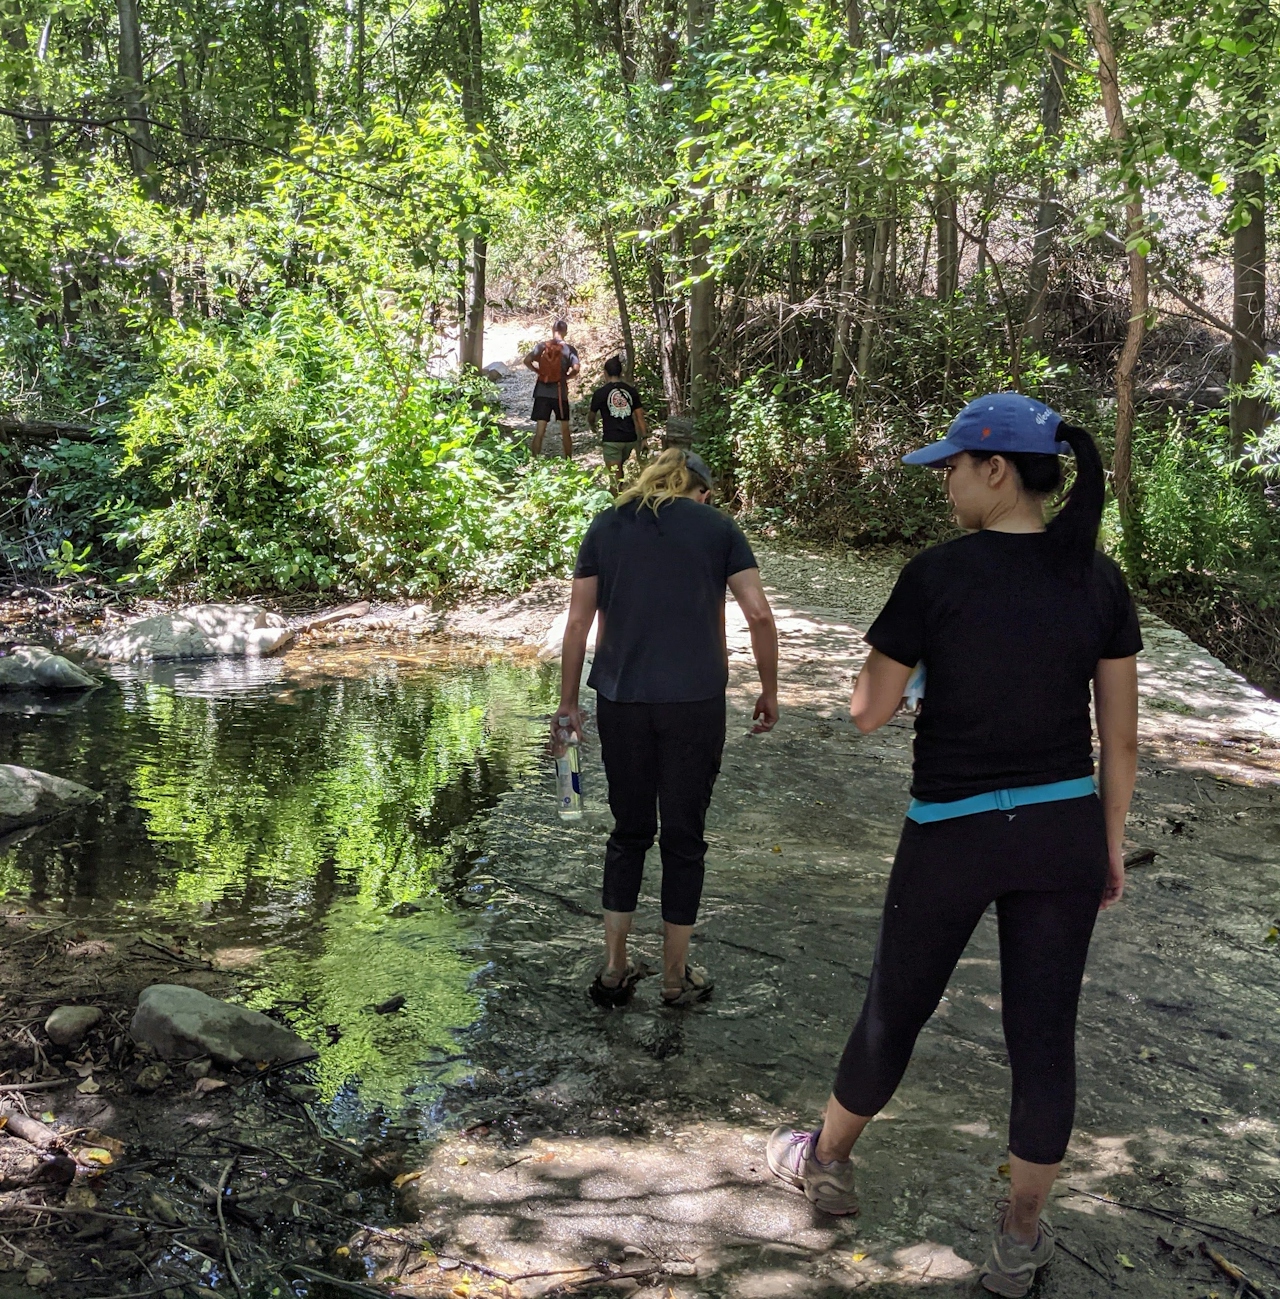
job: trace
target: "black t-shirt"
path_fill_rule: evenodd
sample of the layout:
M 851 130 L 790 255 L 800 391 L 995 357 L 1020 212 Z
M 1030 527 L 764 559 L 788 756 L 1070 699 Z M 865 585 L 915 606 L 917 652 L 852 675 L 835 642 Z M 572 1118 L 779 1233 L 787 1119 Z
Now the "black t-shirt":
M 865 637 L 875 649 L 904 665 L 926 664 L 925 693 L 915 726 L 912 795 L 924 801 L 949 801 L 999 789 L 1039 785 L 1093 774 L 1090 687 L 1099 659 L 1131 657 L 1143 647 L 1136 611 L 1118 566 L 1099 552 L 1086 579 L 1074 582 L 1054 565 L 1051 540 L 1046 533 L 1014 534 L 983 530 L 923 551 L 905 566 L 887 603 Z
M 637 435 L 633 412 L 644 407 L 638 390 L 630 384 L 620 381 L 611 381 L 596 390 L 592 397 L 590 411 L 603 415 L 603 441 L 627 442 L 636 440 Z
M 758 565 L 747 541 L 733 520 L 712 507 L 683 496 L 660 506 L 658 513 L 633 501 L 600 513 L 591 523 L 579 550 L 574 577 L 598 577 L 599 632 L 588 684 L 612 702 L 676 703 L 714 698 L 724 693 L 728 678 L 723 627 L 725 592 L 729 576 Z

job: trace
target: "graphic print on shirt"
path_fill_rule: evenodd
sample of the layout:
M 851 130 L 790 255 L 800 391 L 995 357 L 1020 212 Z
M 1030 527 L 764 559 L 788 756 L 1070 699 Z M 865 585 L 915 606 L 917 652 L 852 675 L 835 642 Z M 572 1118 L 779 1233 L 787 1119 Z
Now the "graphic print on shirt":
M 610 417 L 619 420 L 627 420 L 632 416 L 633 408 L 632 402 L 629 394 L 625 388 L 619 386 L 612 389 L 609 393 L 607 399 L 607 409 Z

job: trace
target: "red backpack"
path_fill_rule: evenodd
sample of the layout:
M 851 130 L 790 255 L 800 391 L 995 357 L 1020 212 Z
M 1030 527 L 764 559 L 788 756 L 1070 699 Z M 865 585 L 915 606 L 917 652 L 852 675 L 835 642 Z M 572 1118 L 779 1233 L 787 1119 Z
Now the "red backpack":
M 540 355 L 535 361 L 540 381 L 547 384 L 558 384 L 563 380 L 565 369 L 565 345 L 559 338 L 553 338 L 546 342 Z

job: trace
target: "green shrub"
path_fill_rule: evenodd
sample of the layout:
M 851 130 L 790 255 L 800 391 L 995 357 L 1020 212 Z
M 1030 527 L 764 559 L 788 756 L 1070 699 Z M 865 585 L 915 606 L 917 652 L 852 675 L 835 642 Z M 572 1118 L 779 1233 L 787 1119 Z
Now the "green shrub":
M 270 313 L 246 313 L 234 322 L 191 329 L 174 322 L 161 337 L 157 380 L 136 405 L 125 430 L 125 478 L 143 479 L 152 496 L 150 506 L 115 533 L 118 544 L 136 549 L 138 574 L 163 587 L 185 582 L 207 592 L 321 590 L 423 596 L 450 585 L 509 586 L 566 566 L 600 493 L 580 471 L 538 464 L 519 476 L 510 450 L 481 442 L 491 429 L 469 384 L 431 374 L 422 348 L 406 348 L 390 322 L 372 320 L 353 327 L 318 294 L 285 290 Z
M 1262 572 L 1280 567 L 1280 518 L 1268 497 L 1263 477 L 1234 462 L 1226 411 L 1179 413 L 1162 422 L 1152 421 L 1136 430 L 1134 447 L 1138 502 L 1138 525 L 1144 564 L 1151 581 L 1166 575 L 1189 573 Z

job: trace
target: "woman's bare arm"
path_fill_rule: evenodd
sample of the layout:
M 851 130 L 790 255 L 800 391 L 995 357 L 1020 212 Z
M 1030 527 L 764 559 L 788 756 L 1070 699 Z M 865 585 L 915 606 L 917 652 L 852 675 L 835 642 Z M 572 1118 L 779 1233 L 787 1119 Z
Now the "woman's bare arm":
M 1108 878 L 1101 905 L 1104 910 L 1119 901 L 1124 891 L 1125 877 L 1123 849 L 1126 819 L 1136 780 L 1138 697 L 1136 655 L 1124 658 L 1099 660 L 1094 679 L 1095 708 L 1100 751 L 1099 774 L 1099 793 L 1104 809 L 1109 862 Z
M 593 576 L 573 579 L 569 612 L 562 645 L 561 664 L 561 695 L 557 716 L 567 716 L 570 720 L 570 728 L 577 736 L 580 742 L 583 738 L 583 720 L 578 701 L 588 636 L 597 611 L 598 578 Z M 554 717 L 552 723 L 553 740 L 557 729 Z
M 850 704 L 850 717 L 863 734 L 871 733 L 889 721 L 899 709 L 913 668 L 902 664 L 873 648 L 856 680 Z

